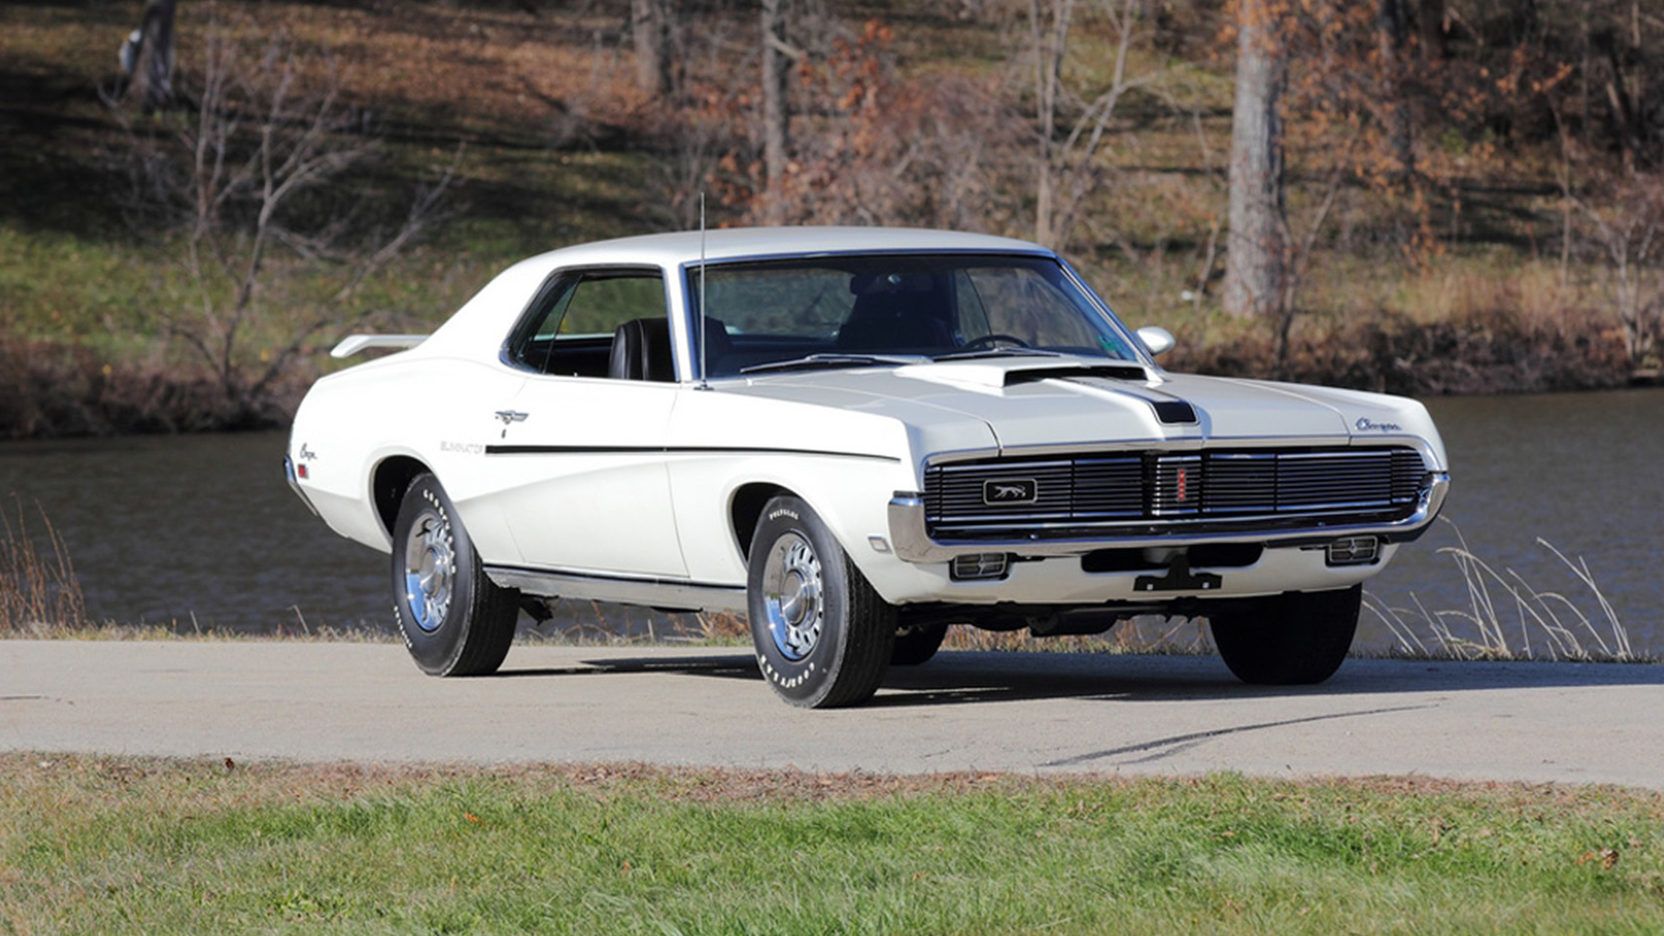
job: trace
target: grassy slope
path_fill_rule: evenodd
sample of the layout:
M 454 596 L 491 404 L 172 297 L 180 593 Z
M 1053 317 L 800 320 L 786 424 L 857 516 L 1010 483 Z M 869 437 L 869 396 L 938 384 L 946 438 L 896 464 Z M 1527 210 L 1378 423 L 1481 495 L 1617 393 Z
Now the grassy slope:
M 332 49 L 346 69 L 347 94 L 390 132 L 389 152 L 363 190 L 386 202 L 444 161 L 456 141 L 467 141 L 463 186 L 452 200 L 453 222 L 361 300 L 373 306 L 400 310 L 415 322 L 436 321 L 507 261 L 565 243 L 659 229 L 676 223 L 664 211 L 656 141 L 640 138 L 632 118 L 642 104 L 628 83 L 629 62 L 619 43 L 623 5 L 591 5 L 586 19 L 552 12 L 535 17 L 512 5 L 481 8 L 448 4 L 374 4 L 364 9 L 302 3 L 227 2 L 220 14 L 249 34 L 280 29 L 304 44 Z M 0 157 L 0 324 L 32 337 L 88 340 L 116 355 L 135 355 L 150 337 L 145 304 L 180 300 L 184 284 L 124 234 L 114 186 L 99 161 L 117 145 L 93 89 L 110 81 L 114 49 L 129 26 L 126 5 L 11 6 L 0 11 L 0 88 L 7 92 L 0 123 L 14 142 Z M 1206 342 L 1229 342 L 1241 327 L 1179 298 L 1196 274 L 1198 247 L 1224 203 L 1218 172 L 1229 135 L 1230 72 L 1205 41 L 1194 41 L 1189 60 L 1139 61 L 1134 70 L 1163 68 L 1162 95 L 1182 111 L 1135 94 L 1125 126 L 1138 134 L 1118 139 L 1105 158 L 1126 170 L 1100 195 L 1076 254 L 1131 320 L 1160 320 Z M 1421 274 L 1392 259 L 1393 249 L 1353 235 L 1315 269 L 1307 303 L 1324 316 L 1389 308 L 1425 319 L 1478 303 L 1556 307 L 1558 279 L 1537 253 L 1556 227 L 1551 174 L 1529 153 L 1478 170 L 1464 196 L 1460 247 Z M 956 70 L 1004 75 L 1015 47 L 996 22 L 954 17 L 912 4 L 875 2 L 839 8 L 850 23 L 872 15 L 896 25 L 895 51 L 904 76 Z M 1358 198 L 1339 213 L 1336 231 L 1366 231 L 1380 224 L 1379 206 Z M 1082 74 L 1103 58 L 1089 27 L 1078 36 Z M 187 51 L 203 26 L 201 14 L 181 10 L 181 43 Z M 1293 206 L 1310 203 L 1296 156 Z M 1025 234 L 1021 217 L 1002 223 Z
M 437 323 L 507 262 L 563 244 L 647 230 L 655 223 L 642 215 L 643 155 L 613 138 L 612 114 L 597 114 L 594 133 L 555 150 L 565 101 L 611 91 L 601 80 L 616 63 L 594 52 L 588 36 L 603 23 L 433 4 L 351 9 L 305 3 L 232 3 L 220 4 L 221 15 L 243 35 L 282 30 L 299 44 L 331 49 L 343 68 L 347 97 L 370 112 L 387 134 L 384 157 L 355 183 L 355 193 L 396 213 L 418 183 L 433 178 L 463 142 L 462 183 L 449 200 L 448 216 L 419 248 L 357 300 L 410 324 Z M 120 144 L 95 93 L 111 81 L 114 50 L 131 24 L 127 4 L 7 7 L 0 10 L 0 126 L 10 138 L 0 153 L 0 334 L 87 344 L 117 360 L 154 352 L 156 329 L 146 312 L 153 303 L 190 303 L 184 276 L 155 249 L 134 243 L 120 210 L 122 183 L 106 169 Z M 204 23 L 198 8 L 181 8 L 181 48 L 191 48 Z M 286 300 L 300 306 L 322 291 L 306 283 L 285 284 Z M 256 342 L 276 345 L 282 324 L 270 321 Z
M 0 759 L 0 931 L 227 930 L 683 932 L 1453 932 L 1645 932 L 1664 927 L 1664 797 L 1634 792 L 1467 786 L 1408 781 L 1280 783 L 1224 776 L 1194 781 L 1042 781 L 990 776 L 911 779 L 617 768 L 533 768 L 492 771 L 274 767 L 9 755 Z

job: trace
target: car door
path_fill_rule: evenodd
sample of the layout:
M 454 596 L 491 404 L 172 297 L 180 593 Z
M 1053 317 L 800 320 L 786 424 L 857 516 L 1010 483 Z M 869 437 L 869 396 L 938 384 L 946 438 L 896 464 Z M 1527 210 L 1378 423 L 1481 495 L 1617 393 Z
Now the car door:
M 506 351 L 510 363 L 530 373 L 511 403 L 497 416 L 500 437 L 488 451 L 504 485 L 514 491 L 506 518 L 524 563 L 533 568 L 676 578 L 686 573 L 675 528 L 664 448 L 669 419 L 680 386 L 662 370 L 645 380 L 622 377 L 612 365 L 614 332 L 628 322 L 667 323 L 663 274 L 656 268 L 608 268 L 565 271 L 546 284 Z

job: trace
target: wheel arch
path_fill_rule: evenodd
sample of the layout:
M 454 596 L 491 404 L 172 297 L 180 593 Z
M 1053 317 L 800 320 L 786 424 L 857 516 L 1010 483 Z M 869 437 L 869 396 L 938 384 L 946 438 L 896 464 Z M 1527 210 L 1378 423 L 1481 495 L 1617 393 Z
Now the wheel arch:
M 780 484 L 772 482 L 754 481 L 737 486 L 730 498 L 728 511 L 730 526 L 742 564 L 747 561 L 756 526 L 768 501 L 777 496 L 793 496 L 807 501 L 802 495 Z
M 372 505 L 385 533 L 391 538 L 393 528 L 404 493 L 415 478 L 424 473 L 432 473 L 432 469 L 419 459 L 408 455 L 392 455 L 377 463 L 371 474 L 370 484 Z
M 887 575 L 887 562 L 894 562 L 893 556 L 885 555 L 871 545 L 870 539 L 882 537 L 887 531 L 882 511 L 867 510 L 867 496 L 841 497 L 840 492 L 825 485 L 793 483 L 794 479 L 762 474 L 751 476 L 733 487 L 726 501 L 726 520 L 732 550 L 741 571 L 747 568 L 755 529 L 768 501 L 775 496 L 790 496 L 801 501 L 820 518 L 846 555 L 886 600 L 896 603 L 888 591 L 892 575 Z M 884 485 L 885 492 L 895 489 Z

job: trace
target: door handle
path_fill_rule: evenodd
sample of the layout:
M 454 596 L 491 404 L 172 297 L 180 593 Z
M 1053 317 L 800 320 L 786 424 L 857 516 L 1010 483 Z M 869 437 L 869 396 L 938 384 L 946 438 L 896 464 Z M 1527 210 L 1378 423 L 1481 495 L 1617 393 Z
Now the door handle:
M 513 423 L 525 421 L 528 417 L 528 413 L 506 409 L 495 412 L 495 417 L 504 424 L 505 427 Z

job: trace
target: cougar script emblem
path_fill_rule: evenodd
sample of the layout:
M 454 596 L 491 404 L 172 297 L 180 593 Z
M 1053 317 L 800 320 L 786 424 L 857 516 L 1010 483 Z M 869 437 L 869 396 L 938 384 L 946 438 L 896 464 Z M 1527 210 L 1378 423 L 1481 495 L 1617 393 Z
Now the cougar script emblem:
M 989 506 L 1020 504 L 1032 504 L 1038 499 L 1037 482 L 1031 479 L 986 480 L 983 485 L 983 502 Z
M 1402 428 L 1399 424 L 1387 422 L 1379 423 L 1373 421 L 1366 417 L 1360 417 L 1354 424 L 1357 431 L 1362 432 L 1374 431 L 1391 433 L 1396 432 L 1401 432 Z

